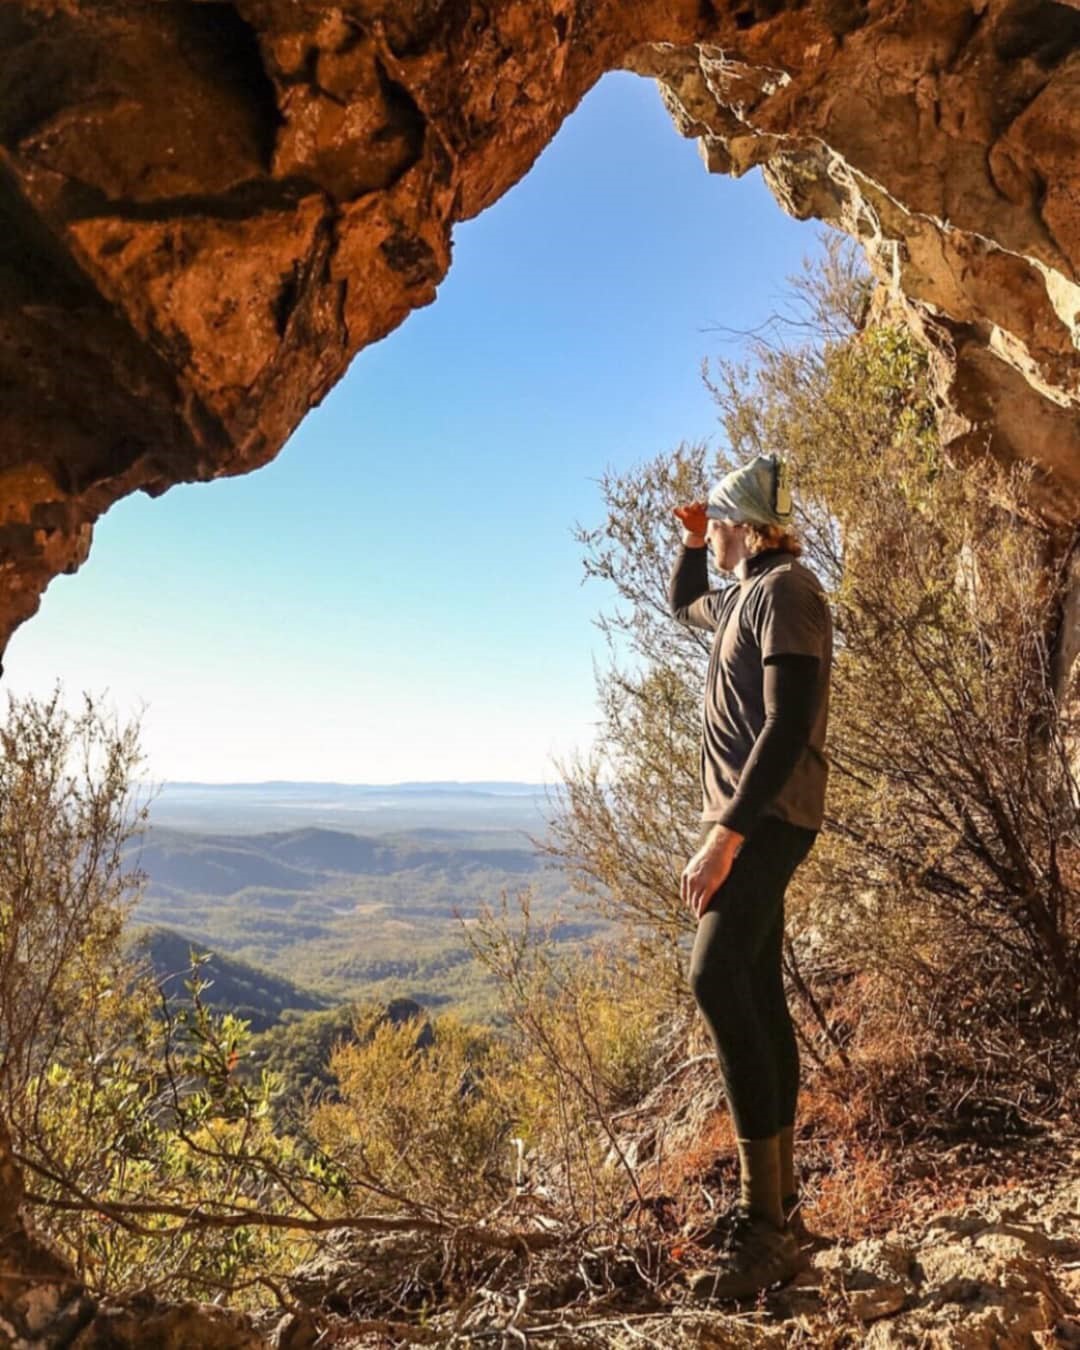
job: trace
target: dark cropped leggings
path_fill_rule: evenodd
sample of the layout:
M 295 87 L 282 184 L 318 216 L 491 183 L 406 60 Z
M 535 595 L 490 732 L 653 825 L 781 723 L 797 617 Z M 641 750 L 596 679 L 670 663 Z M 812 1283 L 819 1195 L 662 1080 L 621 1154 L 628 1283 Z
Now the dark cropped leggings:
M 766 1138 L 794 1121 L 799 1079 L 799 1055 L 782 979 L 785 892 L 793 873 L 812 848 L 817 832 L 766 816 L 747 836 L 723 885 L 714 894 L 699 922 L 690 961 L 689 982 L 716 1048 L 726 1094 L 738 1138 Z

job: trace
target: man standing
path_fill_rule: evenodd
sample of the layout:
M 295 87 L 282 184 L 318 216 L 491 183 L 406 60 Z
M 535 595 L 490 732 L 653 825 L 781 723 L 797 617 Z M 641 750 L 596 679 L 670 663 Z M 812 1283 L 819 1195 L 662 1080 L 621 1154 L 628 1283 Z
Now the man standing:
M 791 529 L 792 507 L 783 461 L 760 455 L 716 484 L 705 501 L 674 509 L 684 528 L 683 543 L 670 577 L 670 610 L 676 620 L 714 633 L 704 695 L 700 768 L 703 799 L 700 845 L 682 873 L 682 897 L 698 921 L 688 979 L 715 1045 L 738 1144 L 741 1198 L 719 1225 L 725 1240 L 719 1268 L 708 1276 L 707 1296 L 744 1297 L 796 1273 L 801 1259 L 789 1221 L 797 1202 L 792 1150 L 799 1071 L 798 1050 L 781 976 L 785 889 L 822 827 L 827 768 L 824 750 L 832 653 L 832 622 L 822 586 L 813 572 L 799 561 L 802 548 Z M 706 556 L 710 546 L 717 567 L 738 577 L 738 584 L 711 591 Z

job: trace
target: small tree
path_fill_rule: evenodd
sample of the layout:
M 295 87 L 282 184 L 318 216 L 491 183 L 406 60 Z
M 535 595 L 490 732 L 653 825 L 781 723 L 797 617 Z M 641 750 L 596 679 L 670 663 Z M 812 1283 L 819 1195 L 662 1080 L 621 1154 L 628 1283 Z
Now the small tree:
M 9 698 L 7 720 L 0 730 L 0 1103 L 17 1140 L 25 1140 L 39 1117 L 44 1072 L 54 1062 L 90 1065 L 100 1056 L 114 1057 L 127 1032 L 127 1014 L 134 998 L 120 940 L 124 919 L 135 898 L 138 877 L 124 867 L 124 851 L 145 815 L 134 801 L 130 780 L 139 760 L 135 727 L 116 728 L 89 697 L 77 715 L 65 712 L 57 689 L 47 700 Z

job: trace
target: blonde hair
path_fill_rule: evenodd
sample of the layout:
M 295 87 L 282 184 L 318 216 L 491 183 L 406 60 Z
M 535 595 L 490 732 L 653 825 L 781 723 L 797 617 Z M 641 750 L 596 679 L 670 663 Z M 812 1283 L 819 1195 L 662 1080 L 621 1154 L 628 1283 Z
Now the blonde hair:
M 780 549 L 798 558 L 803 553 L 803 547 L 797 536 L 783 525 L 748 523 L 746 525 L 746 545 L 750 556 L 768 549 Z

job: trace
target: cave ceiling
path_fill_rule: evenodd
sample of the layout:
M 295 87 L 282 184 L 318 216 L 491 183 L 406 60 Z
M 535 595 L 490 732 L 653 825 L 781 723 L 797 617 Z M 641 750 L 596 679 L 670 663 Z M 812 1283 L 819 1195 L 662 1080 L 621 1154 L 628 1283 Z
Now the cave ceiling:
M 610 69 L 653 77 L 680 134 L 697 139 L 708 171 L 740 174 L 758 165 L 782 208 L 801 218 L 818 217 L 857 236 L 896 307 L 932 347 L 945 438 L 956 454 L 1030 460 L 1037 466 L 1038 510 L 1048 522 L 1069 527 L 1080 513 L 1080 7 L 1051 0 L 623 0 L 360 0 L 335 6 L 296 0 L 238 0 L 234 3 L 111 3 L 107 0 L 6 0 L 0 6 L 0 646 L 35 609 L 49 580 L 86 559 L 94 521 L 122 495 L 249 471 L 267 462 L 362 350 L 433 299 L 451 261 L 451 227 L 488 207 L 521 178 L 591 86 Z M 705 260 L 718 274 L 730 260 Z

